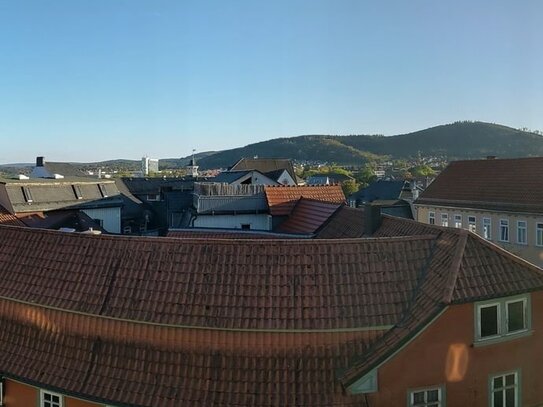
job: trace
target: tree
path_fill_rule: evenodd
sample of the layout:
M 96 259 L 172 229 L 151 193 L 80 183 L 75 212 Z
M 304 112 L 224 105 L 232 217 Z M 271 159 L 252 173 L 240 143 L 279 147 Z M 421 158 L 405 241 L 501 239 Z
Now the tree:
M 343 191 L 345 196 L 348 197 L 359 190 L 359 184 L 357 184 L 355 180 L 350 179 L 343 182 L 341 185 Z
M 409 172 L 415 177 L 423 177 L 434 176 L 435 172 L 430 166 L 426 165 L 419 165 L 409 169 Z

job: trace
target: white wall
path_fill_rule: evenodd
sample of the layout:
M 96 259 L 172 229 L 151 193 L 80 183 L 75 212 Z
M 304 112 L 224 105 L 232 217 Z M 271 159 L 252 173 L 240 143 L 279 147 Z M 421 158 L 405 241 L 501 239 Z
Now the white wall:
M 250 230 L 271 230 L 272 227 L 271 216 L 266 214 L 241 214 L 239 215 L 199 215 L 195 218 L 193 227 L 216 228 L 241 229 L 241 224 L 250 224 Z
M 111 233 L 121 233 L 121 210 L 118 206 L 113 208 L 87 209 L 82 210 L 89 216 L 94 219 L 101 219 L 103 224 L 102 223 L 102 227 L 107 231 Z

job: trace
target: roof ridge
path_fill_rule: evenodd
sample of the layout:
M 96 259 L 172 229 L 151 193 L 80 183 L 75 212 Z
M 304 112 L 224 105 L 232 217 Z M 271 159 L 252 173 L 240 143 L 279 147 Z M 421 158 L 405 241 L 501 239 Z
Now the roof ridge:
M 445 286 L 445 291 L 443 301 L 447 304 L 451 303 L 457 280 L 460 273 L 460 269 L 465 251 L 469 234 L 467 230 L 462 229 L 460 233 L 458 234 L 459 238 L 456 245 L 456 249 L 451 261 L 451 265 L 449 274 L 447 277 L 447 283 Z

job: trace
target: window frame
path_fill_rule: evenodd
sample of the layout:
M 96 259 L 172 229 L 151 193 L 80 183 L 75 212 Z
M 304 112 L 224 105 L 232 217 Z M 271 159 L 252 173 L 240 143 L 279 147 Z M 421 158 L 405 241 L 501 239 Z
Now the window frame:
M 441 213 L 440 220 L 441 218 L 441 226 L 448 227 L 448 213 Z
M 535 246 L 542 247 L 543 247 L 543 222 L 536 222 L 535 235 Z
M 408 389 L 407 394 L 407 407 L 414 407 L 419 406 L 424 407 L 430 403 L 436 403 L 434 402 L 428 402 L 422 405 L 419 404 L 417 405 L 414 404 L 414 397 L 415 393 L 419 393 L 424 392 L 426 393 L 430 391 L 437 390 L 438 392 L 438 407 L 446 407 L 446 390 L 445 385 L 441 384 L 440 385 L 430 386 L 412 389 Z
M 58 407 L 64 407 L 64 398 L 62 394 L 54 392 L 48 390 L 40 389 L 40 397 L 39 402 L 40 407 L 45 407 L 44 402 L 45 404 L 44 396 L 45 394 L 49 394 L 49 395 L 58 397 L 59 399 Z
M 500 219 L 499 224 L 499 230 L 498 241 L 501 242 L 510 242 L 510 235 L 509 220 L 507 219 Z M 506 230 L 507 232 L 507 239 L 502 239 L 503 236 L 502 231 L 502 230 Z M 502 222 L 505 222 L 505 224 L 502 224 Z M 506 229 L 501 229 L 504 228 Z
M 512 387 L 505 384 L 505 377 L 513 374 L 515 377 L 515 383 L 513 387 L 515 390 L 515 406 L 513 407 L 518 407 L 522 406 L 522 401 L 521 392 L 522 388 L 521 375 L 521 369 L 511 370 L 512 371 L 503 372 L 495 374 L 490 374 L 488 381 L 489 407 L 494 407 L 495 395 L 494 397 L 495 390 L 500 390 L 504 392 L 504 394 L 506 389 Z M 494 388 L 494 380 L 501 377 L 503 381 L 503 385 L 501 388 L 497 389 Z M 505 406 L 505 404 L 502 405 Z
M 454 214 L 453 219 L 454 224 L 453 222 L 455 228 L 462 228 L 463 222 L 463 218 L 462 214 Z
M 429 211 L 428 214 L 428 224 L 433 225 L 435 225 L 435 211 Z
M 476 216 L 472 215 L 470 215 L 466 218 L 468 219 L 467 224 L 468 222 L 468 230 L 474 233 L 476 233 L 477 229 L 477 220 Z M 470 220 L 473 219 L 473 221 Z
M 474 303 L 474 346 L 481 346 L 506 341 L 520 337 L 531 335 L 532 331 L 532 322 L 531 299 L 530 293 L 507 297 L 503 297 Z M 481 336 L 481 315 L 480 310 L 486 308 L 498 305 L 497 319 L 498 334 L 484 337 Z M 524 320 L 524 328 L 519 330 L 509 331 L 508 320 L 508 304 L 514 303 L 519 301 L 523 302 Z
M 516 243 L 522 245 L 528 245 L 528 222 L 525 220 L 517 220 L 517 226 Z M 523 242 L 519 240 L 519 234 L 521 229 L 525 230 L 524 231 L 524 240 Z M 520 223 L 524 223 L 524 227 L 520 228 Z
M 482 237 L 487 240 L 491 241 L 492 239 L 492 219 L 489 217 L 483 217 L 482 220 Z M 488 236 L 486 236 L 486 230 L 488 230 Z M 485 229 L 485 226 L 488 226 L 488 229 Z M 489 222 L 484 222 L 487 221 Z

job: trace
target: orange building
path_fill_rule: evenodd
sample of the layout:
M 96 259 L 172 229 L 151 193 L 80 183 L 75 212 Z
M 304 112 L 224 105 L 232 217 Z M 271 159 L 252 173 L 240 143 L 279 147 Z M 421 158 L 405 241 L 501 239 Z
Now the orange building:
M 241 240 L 152 238 L 83 235 L 0 225 L 0 366 L 2 407 L 181 406 L 507 406 L 535 406 L 543 403 L 543 387 L 538 384 L 543 358 L 543 271 L 466 230 L 424 225 L 411 221 L 385 217 L 371 238 L 302 240 L 248 239 Z

